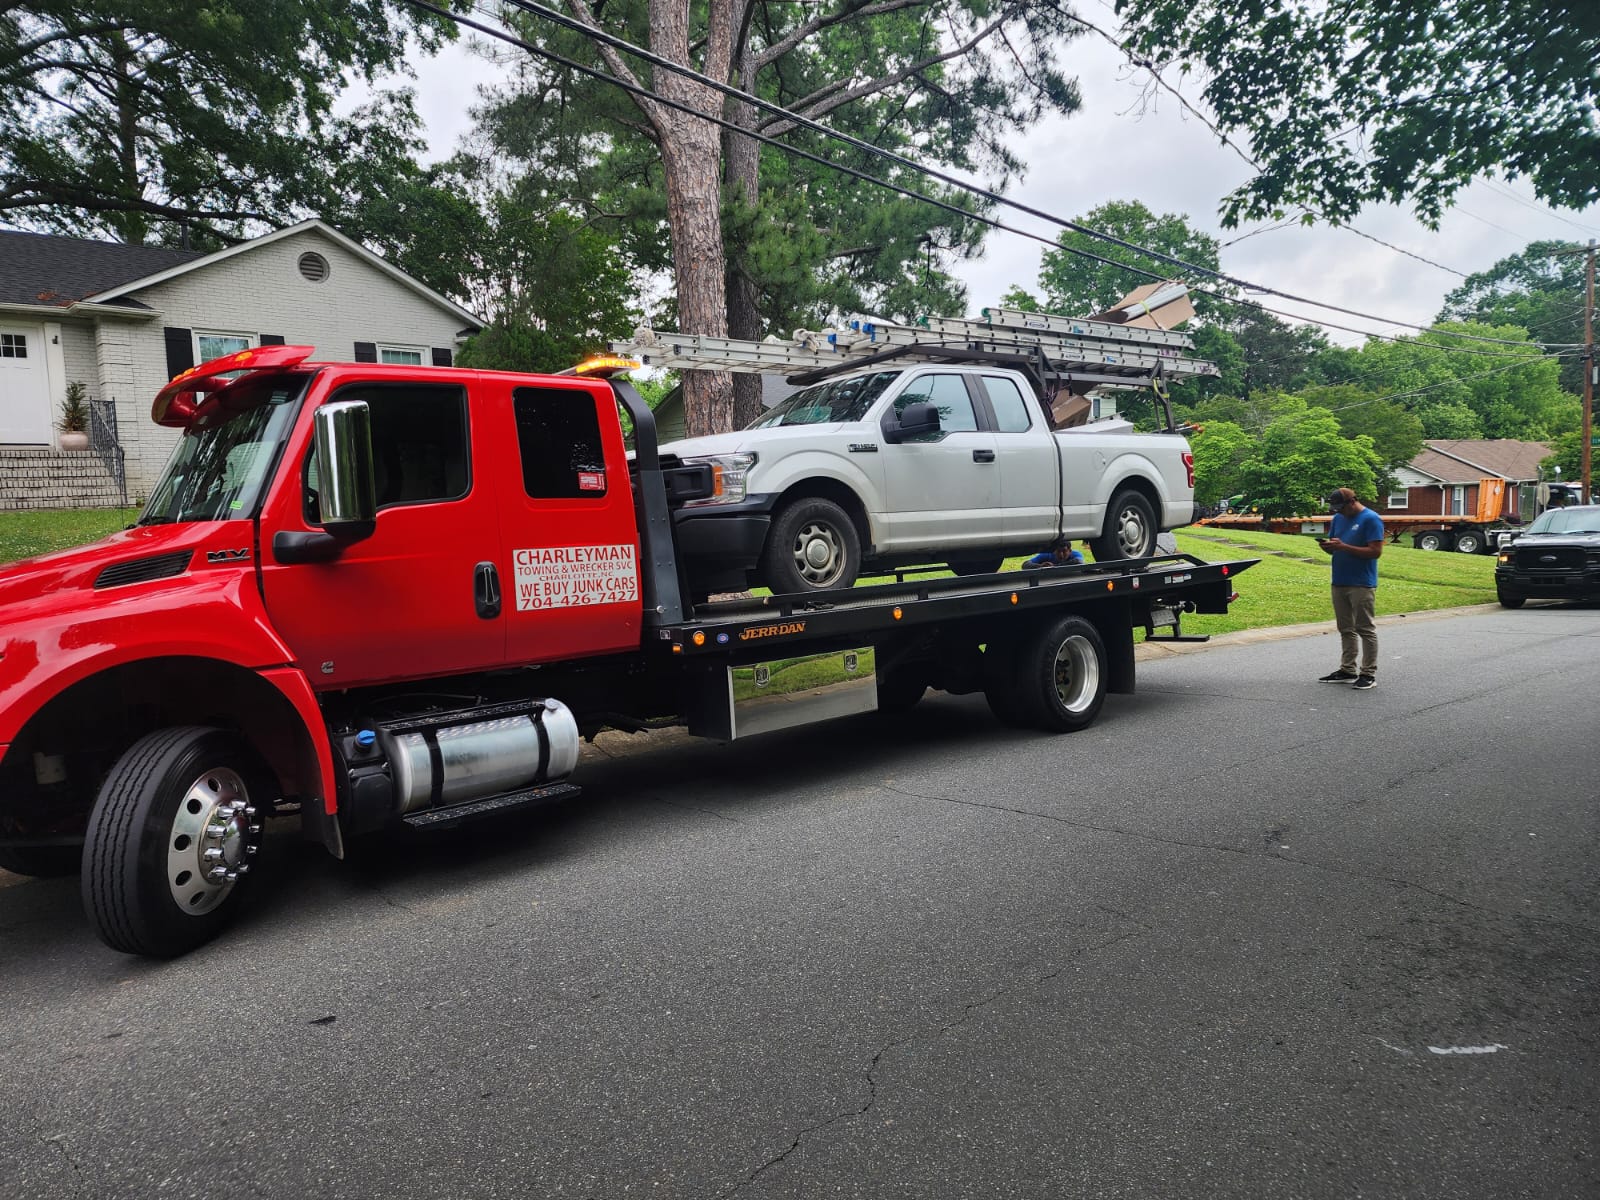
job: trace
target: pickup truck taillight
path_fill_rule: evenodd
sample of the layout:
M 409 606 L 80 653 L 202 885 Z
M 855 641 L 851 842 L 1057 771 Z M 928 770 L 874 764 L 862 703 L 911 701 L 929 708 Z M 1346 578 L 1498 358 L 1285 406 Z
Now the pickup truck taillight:
M 1194 459 L 1192 453 L 1186 452 L 1182 454 L 1182 460 L 1186 470 L 1187 480 L 1187 486 L 1192 492 L 1194 485 Z

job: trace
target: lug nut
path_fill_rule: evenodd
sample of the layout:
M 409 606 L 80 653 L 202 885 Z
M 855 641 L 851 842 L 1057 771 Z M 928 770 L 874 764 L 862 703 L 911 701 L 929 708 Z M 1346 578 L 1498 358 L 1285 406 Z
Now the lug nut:
M 228 826 L 223 823 L 207 824 L 205 833 L 208 838 L 219 840 L 227 833 Z
M 249 873 L 250 869 L 250 865 L 247 863 L 241 863 L 237 868 L 234 877 L 241 876 Z
M 252 805 L 246 805 L 243 810 L 245 816 L 252 819 L 256 816 L 257 812 L 256 808 Z
M 226 867 L 218 866 L 211 869 L 207 874 L 207 878 L 213 882 L 221 882 L 226 878 L 228 873 Z
M 203 856 L 204 861 L 211 863 L 218 862 L 223 858 L 224 852 L 221 847 L 209 847 L 204 851 Z
M 253 844 L 246 844 L 245 848 L 244 848 L 246 856 L 254 856 L 258 851 L 258 847 Z

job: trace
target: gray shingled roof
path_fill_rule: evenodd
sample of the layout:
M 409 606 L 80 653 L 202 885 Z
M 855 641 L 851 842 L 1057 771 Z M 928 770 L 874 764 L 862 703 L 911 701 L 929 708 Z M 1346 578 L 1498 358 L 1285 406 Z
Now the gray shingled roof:
M 1435 439 L 1425 441 L 1423 450 L 1410 464 L 1413 469 L 1450 484 L 1471 484 L 1483 477 L 1500 477 L 1513 482 L 1537 480 L 1539 462 L 1551 453 L 1550 447 L 1543 443 L 1504 439 L 1489 440 Z
M 0 230 L 0 302 L 63 306 L 108 289 L 204 257 L 199 251 L 95 241 L 61 236 Z

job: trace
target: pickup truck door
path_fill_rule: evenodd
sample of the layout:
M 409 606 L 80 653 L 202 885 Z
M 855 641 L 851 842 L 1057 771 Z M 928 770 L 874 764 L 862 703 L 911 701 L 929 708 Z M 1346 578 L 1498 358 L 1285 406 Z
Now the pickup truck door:
M 302 421 L 263 512 L 261 542 L 263 598 L 272 622 L 315 687 L 327 689 L 481 669 L 504 662 L 506 625 L 503 611 L 486 611 L 477 603 L 482 564 L 493 564 L 500 555 L 501 539 L 496 495 L 479 477 L 472 448 L 486 437 L 476 396 L 469 419 L 468 391 L 479 387 L 476 376 L 462 371 L 460 382 L 350 381 L 334 388 L 323 400 L 364 400 L 370 408 L 378 507 L 373 533 L 326 562 L 282 561 L 273 553 L 274 534 L 318 531 L 314 491 L 318 474 L 308 421 Z
M 1058 531 L 1060 507 L 1060 461 L 1054 436 L 1050 432 L 1040 405 L 1010 375 L 982 375 L 983 386 L 993 415 L 1001 483 L 1002 527 L 1007 543 L 1032 545 L 1041 551 Z
M 999 511 L 1001 487 L 994 432 L 980 429 L 969 377 L 961 373 L 929 372 L 914 377 L 886 406 L 881 418 L 885 430 L 893 429 L 904 406 L 917 401 L 933 402 L 940 411 L 941 430 L 895 443 L 885 442 L 882 453 L 887 511 L 881 526 L 886 532 L 878 548 L 895 551 L 951 547 L 989 548 L 1002 534 Z

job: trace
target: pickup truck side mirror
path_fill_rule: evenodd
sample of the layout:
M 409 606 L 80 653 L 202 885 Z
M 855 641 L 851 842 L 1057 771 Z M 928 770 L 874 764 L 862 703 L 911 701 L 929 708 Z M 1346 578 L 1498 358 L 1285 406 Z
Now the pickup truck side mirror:
M 315 532 L 279 531 L 272 541 L 274 557 L 280 563 L 328 562 L 338 558 L 345 546 L 371 536 L 376 526 L 376 491 L 372 449 L 370 409 L 366 402 L 353 400 L 327 404 L 318 409 L 314 417 L 314 440 L 318 470 L 317 489 L 318 515 L 324 530 Z
M 899 443 L 912 436 L 937 432 L 941 429 L 938 406 L 930 402 L 920 401 L 907 404 L 900 414 L 898 424 L 885 429 L 885 440 L 891 443 Z

